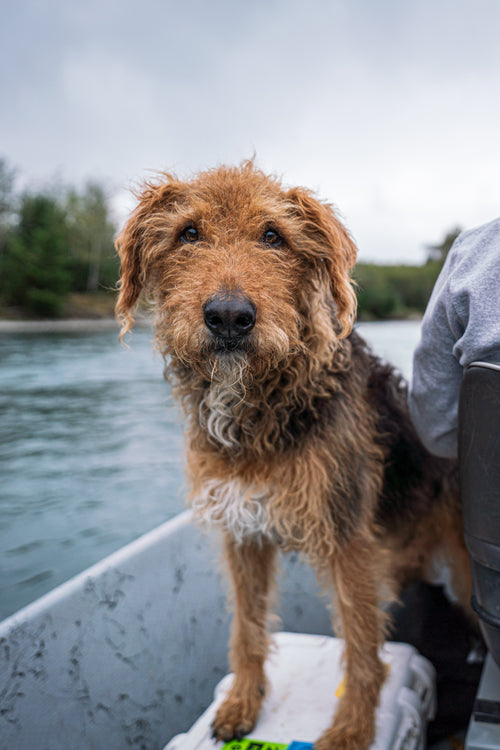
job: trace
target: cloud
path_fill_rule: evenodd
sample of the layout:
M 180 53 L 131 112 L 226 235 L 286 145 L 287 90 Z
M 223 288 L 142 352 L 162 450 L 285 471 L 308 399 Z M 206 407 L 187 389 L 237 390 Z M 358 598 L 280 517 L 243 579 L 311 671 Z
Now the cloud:
M 439 240 L 448 227 L 460 223 L 467 227 L 494 217 L 500 202 L 498 170 L 500 101 L 496 94 L 500 71 L 500 52 L 497 42 L 500 6 L 495 0 L 478 0 L 474 5 L 458 0 L 410 2 L 406 0 L 336 0 L 262 0 L 246 4 L 227 0 L 167 2 L 113 0 L 78 4 L 49 0 L 42 5 L 30 0 L 21 0 L 7 10 L 0 34 L 0 68 L 9 72 L 0 85 L 3 105 L 0 132 L 3 154 L 29 177 L 48 177 L 57 170 L 70 181 L 98 177 L 124 187 L 155 169 L 170 168 L 183 175 L 222 162 L 237 162 L 255 153 L 264 169 L 283 175 L 284 182 L 306 184 L 337 204 L 359 243 L 361 258 L 410 262 L 423 257 L 423 244 Z M 124 196 L 116 204 L 129 204 Z

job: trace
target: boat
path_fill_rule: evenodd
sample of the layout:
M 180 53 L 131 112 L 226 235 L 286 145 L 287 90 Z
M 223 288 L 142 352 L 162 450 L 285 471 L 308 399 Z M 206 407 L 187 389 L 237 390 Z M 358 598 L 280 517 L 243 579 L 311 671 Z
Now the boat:
M 126 546 L 0 623 L 0 747 L 12 750 L 74 750 L 138 748 L 161 750 L 174 735 L 186 731 L 211 701 L 215 686 L 228 671 L 227 650 L 230 616 L 226 602 L 226 587 L 219 560 L 218 541 L 195 524 L 188 510 Z M 282 629 L 292 632 L 331 634 L 331 619 L 324 601 L 319 597 L 314 572 L 294 554 L 284 557 L 280 579 L 281 605 L 278 610 Z
M 96 564 L 0 623 L 0 747 L 10 750 L 121 750 L 129 747 L 147 750 L 162 750 L 174 736 L 187 730 L 211 702 L 214 689 L 228 670 L 227 651 L 230 616 L 226 603 L 226 581 L 218 560 L 220 546 L 215 535 L 199 528 L 188 510 Z M 283 557 L 279 581 L 281 629 L 292 633 L 331 635 L 331 615 L 319 592 L 314 572 L 296 553 Z M 489 656 L 480 709 L 476 712 L 469 750 L 500 749 L 500 725 L 493 720 L 495 710 L 500 717 L 500 671 Z M 491 428 L 497 435 L 494 406 L 499 404 L 498 391 L 489 387 L 491 377 L 499 384 L 498 368 L 476 366 L 467 378 L 473 398 L 467 398 L 463 433 L 476 435 L 469 420 L 481 407 Z M 495 546 L 490 541 L 484 551 L 469 512 L 466 533 L 482 566 L 493 567 L 484 556 Z M 492 603 L 476 589 L 478 615 Z M 477 484 L 468 476 L 475 502 L 483 479 Z M 491 612 L 485 614 L 489 628 L 497 625 Z M 487 508 L 492 509 L 490 492 L 486 492 Z M 466 449 L 474 454 L 476 447 L 469 441 Z M 477 402 L 484 397 L 490 399 L 483 407 Z M 497 440 L 493 457 L 497 461 L 499 444 Z M 498 556 L 498 547 L 493 548 L 494 561 Z

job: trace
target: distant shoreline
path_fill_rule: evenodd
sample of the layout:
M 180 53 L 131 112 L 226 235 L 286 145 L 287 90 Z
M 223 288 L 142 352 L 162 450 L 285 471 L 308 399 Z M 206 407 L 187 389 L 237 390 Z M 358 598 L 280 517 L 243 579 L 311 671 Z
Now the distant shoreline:
M 79 319 L 73 319 L 47 320 L 0 320 L 0 334 L 35 333 L 83 332 L 87 331 L 114 330 L 119 333 L 119 323 L 113 318 L 101 318 Z M 135 321 L 134 328 L 143 328 L 152 326 L 149 318 L 140 318 Z

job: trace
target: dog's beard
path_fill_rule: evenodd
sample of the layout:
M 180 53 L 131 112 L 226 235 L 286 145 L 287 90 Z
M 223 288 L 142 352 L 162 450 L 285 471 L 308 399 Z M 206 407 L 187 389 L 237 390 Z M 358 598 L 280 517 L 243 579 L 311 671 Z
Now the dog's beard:
M 213 352 L 208 356 L 206 361 L 207 369 L 211 382 L 225 386 L 229 391 L 234 390 L 235 393 L 240 393 L 251 383 L 251 374 L 248 354 L 244 351 L 240 350 L 234 350 L 232 351 L 219 351 Z
M 200 424 L 206 431 L 211 442 L 218 446 L 222 446 L 236 454 L 240 452 L 240 434 L 241 426 L 236 418 L 241 409 L 245 407 L 247 390 L 249 368 L 247 354 L 241 351 L 213 353 L 211 357 L 207 359 L 207 364 L 210 369 L 210 386 L 206 391 L 199 408 L 199 416 Z

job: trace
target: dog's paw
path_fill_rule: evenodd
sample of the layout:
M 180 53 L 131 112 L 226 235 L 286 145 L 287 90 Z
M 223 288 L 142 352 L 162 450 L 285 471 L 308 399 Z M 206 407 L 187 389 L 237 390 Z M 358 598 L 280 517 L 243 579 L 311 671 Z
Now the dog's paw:
M 227 742 L 233 739 L 241 739 L 253 729 L 258 716 L 262 700 L 262 692 L 258 691 L 256 695 L 241 697 L 234 697 L 229 695 L 219 708 L 212 725 L 212 735 L 214 739 Z

